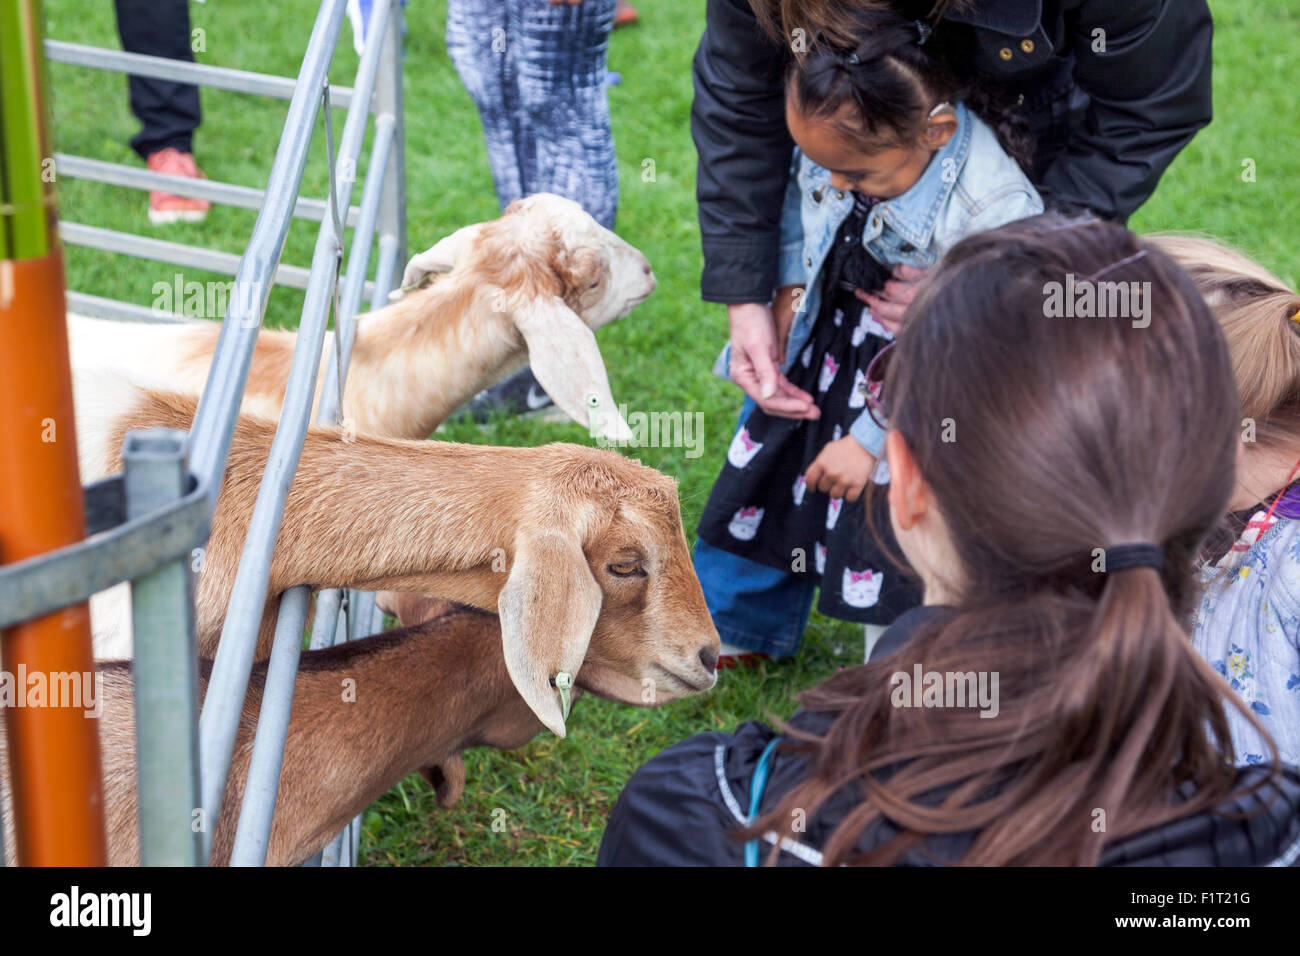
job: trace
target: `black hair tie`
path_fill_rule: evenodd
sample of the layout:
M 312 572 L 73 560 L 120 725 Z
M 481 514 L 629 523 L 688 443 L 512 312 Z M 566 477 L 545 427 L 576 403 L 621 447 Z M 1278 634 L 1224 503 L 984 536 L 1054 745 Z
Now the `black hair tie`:
M 1137 567 L 1151 567 L 1159 571 L 1164 565 L 1164 549 L 1159 545 L 1147 543 L 1134 543 L 1115 546 L 1105 550 L 1104 557 L 1106 573 Z

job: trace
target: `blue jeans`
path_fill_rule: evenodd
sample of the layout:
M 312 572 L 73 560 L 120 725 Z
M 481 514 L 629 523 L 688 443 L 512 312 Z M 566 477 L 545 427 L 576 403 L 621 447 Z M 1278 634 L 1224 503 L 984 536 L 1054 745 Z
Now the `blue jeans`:
M 579 202 L 601 225 L 613 229 L 618 195 L 617 169 L 606 85 L 607 44 L 613 24 L 615 0 L 586 0 L 578 5 L 552 5 L 542 0 L 449 0 L 446 37 L 448 52 L 479 113 L 487 144 L 488 156 L 501 208 L 518 198 L 540 192 L 552 192 Z
M 694 555 L 694 567 L 699 578 L 710 613 L 722 641 L 752 651 L 778 657 L 796 654 L 809 619 L 817 585 L 796 575 L 736 556 L 697 539 Z
M 809 619 L 817 586 L 812 580 L 729 553 L 697 538 L 693 561 L 711 616 L 723 642 L 775 657 L 791 655 L 797 652 Z M 743 423 L 755 406 L 753 400 L 747 397 L 741 410 L 738 423 Z

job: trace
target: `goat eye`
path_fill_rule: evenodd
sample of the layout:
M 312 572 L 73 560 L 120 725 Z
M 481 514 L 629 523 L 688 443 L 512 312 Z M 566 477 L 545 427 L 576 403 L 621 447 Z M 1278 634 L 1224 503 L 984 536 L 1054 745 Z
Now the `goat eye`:
M 619 577 L 629 577 L 644 573 L 641 569 L 641 563 L 638 561 L 629 561 L 627 562 L 617 563 L 608 565 L 607 570 L 612 574 Z

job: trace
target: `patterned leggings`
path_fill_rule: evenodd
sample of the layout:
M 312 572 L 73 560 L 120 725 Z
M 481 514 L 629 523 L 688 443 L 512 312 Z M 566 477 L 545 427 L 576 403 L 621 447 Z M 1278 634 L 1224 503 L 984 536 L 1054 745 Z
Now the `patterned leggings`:
M 582 4 L 553 6 L 545 0 L 449 0 L 446 39 L 449 54 L 480 115 L 498 197 L 502 208 L 515 199 L 537 192 L 553 192 L 578 201 L 600 224 L 613 229 L 617 204 L 617 171 L 606 88 L 606 57 L 616 0 L 583 0 Z

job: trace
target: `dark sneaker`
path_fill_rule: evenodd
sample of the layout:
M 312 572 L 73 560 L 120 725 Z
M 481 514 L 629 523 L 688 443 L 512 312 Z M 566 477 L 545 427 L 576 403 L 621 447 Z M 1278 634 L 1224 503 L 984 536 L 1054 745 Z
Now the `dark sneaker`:
M 553 402 L 537 381 L 530 368 L 526 367 L 505 380 L 481 392 L 467 403 L 457 417 L 467 416 L 477 423 L 484 423 L 499 415 L 525 415 L 553 407 Z

